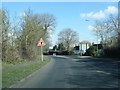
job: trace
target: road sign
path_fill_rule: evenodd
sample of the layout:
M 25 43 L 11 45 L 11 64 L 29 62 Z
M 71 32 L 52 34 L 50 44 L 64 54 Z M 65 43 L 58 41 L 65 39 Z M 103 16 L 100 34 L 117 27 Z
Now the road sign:
M 43 62 L 43 55 L 42 46 L 45 46 L 46 45 L 42 39 L 43 38 L 41 38 L 37 45 L 37 46 L 41 46 L 41 59 Z
M 43 38 L 41 38 L 37 45 L 38 46 L 45 46 L 46 45 L 42 39 Z

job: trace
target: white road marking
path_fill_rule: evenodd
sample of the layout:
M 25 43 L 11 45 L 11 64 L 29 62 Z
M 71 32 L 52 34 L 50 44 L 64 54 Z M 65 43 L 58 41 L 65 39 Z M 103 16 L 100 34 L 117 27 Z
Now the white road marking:
M 55 56 L 58 57 L 68 58 L 70 57 L 62 56 Z
M 101 73 L 108 74 L 108 75 L 112 73 L 108 73 L 103 71 L 99 71 L 97 70 L 96 72 Z

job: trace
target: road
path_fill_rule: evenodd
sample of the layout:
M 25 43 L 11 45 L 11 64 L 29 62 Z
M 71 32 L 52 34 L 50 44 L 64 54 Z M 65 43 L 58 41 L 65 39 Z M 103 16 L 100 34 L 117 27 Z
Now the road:
M 97 59 L 87 58 L 79 58 L 71 56 L 49 56 L 53 58 L 53 60 L 49 63 L 33 74 L 31 75 L 33 76 L 29 77 L 14 85 L 13 86 L 13 87 L 18 88 L 117 88 L 118 86 L 118 62 L 110 60 L 106 60 L 102 59 L 101 60 Z

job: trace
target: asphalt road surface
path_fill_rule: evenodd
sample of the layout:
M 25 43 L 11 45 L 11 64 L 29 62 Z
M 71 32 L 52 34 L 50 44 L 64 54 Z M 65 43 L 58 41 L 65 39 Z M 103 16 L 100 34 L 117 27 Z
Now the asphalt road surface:
M 101 60 L 97 59 L 87 58 L 79 58 L 71 56 L 49 56 L 53 58 L 49 63 L 33 74 L 32 75 L 31 77 L 25 79 L 18 83 L 14 85 L 12 85 L 16 88 L 118 88 L 118 62 L 110 60 L 106 60 L 102 59 Z

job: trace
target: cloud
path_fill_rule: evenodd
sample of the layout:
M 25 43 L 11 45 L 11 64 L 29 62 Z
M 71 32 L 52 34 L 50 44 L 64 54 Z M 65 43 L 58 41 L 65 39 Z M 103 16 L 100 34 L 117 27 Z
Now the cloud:
M 118 8 L 117 8 L 114 6 L 107 6 L 109 7 L 105 10 L 104 11 L 105 13 L 112 14 L 118 13 Z
M 110 14 L 114 14 L 118 13 L 118 8 L 114 6 L 108 6 L 107 9 L 101 10 L 99 12 L 95 12 L 83 13 L 80 14 L 81 17 L 85 17 L 97 19 L 105 18 L 106 15 Z
M 100 31 L 104 32 L 105 29 L 106 31 L 106 28 L 99 26 L 95 27 L 95 26 L 90 25 L 89 24 L 88 29 L 92 31 L 97 31 L 102 32 Z
M 88 27 L 89 30 L 95 30 L 96 28 L 94 26 L 90 25 Z
M 95 13 L 93 12 L 87 13 L 83 13 L 79 16 L 83 17 L 96 18 L 97 19 L 106 17 L 105 16 L 105 15 L 103 11 L 100 11 Z

